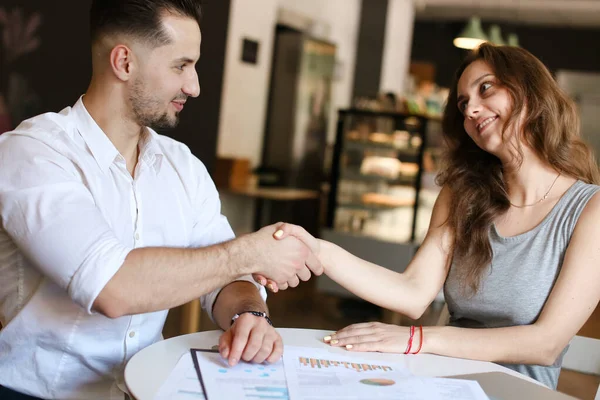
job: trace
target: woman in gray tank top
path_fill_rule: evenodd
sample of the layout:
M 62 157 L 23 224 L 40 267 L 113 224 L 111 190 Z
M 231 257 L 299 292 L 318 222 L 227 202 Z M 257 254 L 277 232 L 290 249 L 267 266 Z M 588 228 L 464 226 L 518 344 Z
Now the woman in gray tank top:
M 484 44 L 469 55 L 458 71 L 444 112 L 443 125 L 448 145 L 448 163 L 437 178 L 442 188 L 434 209 L 427 237 L 403 274 L 363 261 L 329 242 L 315 239 L 299 227 L 284 223 L 276 237 L 280 239 L 292 234 L 304 241 L 321 260 L 326 274 L 357 295 L 373 303 L 415 319 L 419 318 L 443 287 L 451 317 L 450 326 L 416 329 L 379 323 L 353 324 L 324 339 L 333 346 L 344 346 L 351 351 L 372 351 L 406 353 L 425 352 L 448 356 L 497 362 L 530 376 L 552 388 L 556 387 L 562 359 L 569 342 L 586 321 L 597 305 L 600 297 L 600 203 L 597 165 L 589 148 L 580 138 L 578 117 L 574 104 L 559 88 L 550 73 L 540 61 L 524 49 Z

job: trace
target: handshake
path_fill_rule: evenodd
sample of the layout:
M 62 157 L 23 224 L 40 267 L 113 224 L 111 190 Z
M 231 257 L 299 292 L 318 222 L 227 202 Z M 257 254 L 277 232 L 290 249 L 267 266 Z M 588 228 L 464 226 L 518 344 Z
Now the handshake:
M 255 281 L 275 292 L 299 285 L 300 281 L 308 281 L 312 274 L 319 276 L 325 271 L 319 257 L 321 249 L 321 241 L 313 237 L 303 227 L 285 223 L 277 223 L 263 228 L 258 231 L 247 236 L 246 240 L 250 240 L 248 253 L 252 255 L 250 261 L 253 277 Z

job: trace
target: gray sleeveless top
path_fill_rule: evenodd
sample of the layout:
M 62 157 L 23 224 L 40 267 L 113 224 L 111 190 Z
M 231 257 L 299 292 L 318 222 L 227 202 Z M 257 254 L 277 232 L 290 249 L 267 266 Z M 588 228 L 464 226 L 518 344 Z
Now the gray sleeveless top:
M 578 180 L 569 188 L 542 222 L 530 231 L 511 237 L 500 237 L 493 224 L 489 235 L 493 252 L 492 264 L 484 273 L 478 293 L 472 297 L 464 296 L 456 265 L 453 262 L 444 286 L 444 293 L 450 314 L 450 325 L 468 328 L 493 328 L 532 324 L 537 320 L 560 272 L 566 250 L 579 217 L 588 201 L 600 188 Z M 552 366 L 501 364 L 505 366 L 539 381 L 552 389 L 556 389 L 563 357 L 567 350 L 567 346 Z

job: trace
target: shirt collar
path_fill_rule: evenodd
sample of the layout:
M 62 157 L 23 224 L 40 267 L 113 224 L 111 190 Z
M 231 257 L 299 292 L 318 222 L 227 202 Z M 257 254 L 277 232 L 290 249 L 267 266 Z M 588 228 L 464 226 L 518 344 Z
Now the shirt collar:
M 73 107 L 77 120 L 77 126 L 80 134 L 86 143 L 96 161 L 104 173 L 107 171 L 119 153 L 114 145 L 92 117 L 84 106 L 82 99 L 82 95 Z
M 141 161 L 153 167 L 157 174 L 160 170 L 164 154 L 159 143 L 159 135 L 155 131 L 150 128 L 146 128 L 140 138 L 139 146 L 140 152 L 140 161 Z
M 98 125 L 89 113 L 82 101 L 83 96 L 81 96 L 73 107 L 77 120 L 77 125 L 80 133 L 90 150 L 94 158 L 103 172 L 107 171 L 116 158 L 120 155 L 118 150 Z M 158 134 L 150 128 L 146 128 L 140 138 L 139 146 L 140 152 L 139 161 L 144 162 L 153 167 L 157 174 L 160 170 L 163 154 L 159 141 Z

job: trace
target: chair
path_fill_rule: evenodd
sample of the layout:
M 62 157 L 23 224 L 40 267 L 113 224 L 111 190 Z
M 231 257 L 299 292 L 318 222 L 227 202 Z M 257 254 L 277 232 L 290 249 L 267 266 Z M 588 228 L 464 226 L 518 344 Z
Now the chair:
M 600 339 L 579 336 L 575 336 L 571 342 L 571 344 L 563 360 L 563 368 L 587 374 L 600 376 Z
M 436 326 L 444 326 L 448 324 L 450 317 L 448 307 L 446 303 L 444 303 L 437 321 Z
M 589 375 L 600 376 L 600 339 L 591 338 L 582 336 L 575 336 L 572 341 L 568 350 L 564 357 L 562 367 L 563 369 Z M 600 384 L 596 393 L 595 400 L 600 400 Z
M 564 369 L 588 375 L 600 376 L 600 339 L 591 338 L 582 336 L 575 336 L 572 341 L 568 350 L 564 357 L 562 367 Z M 447 304 L 444 304 L 437 322 L 436 326 L 444 326 L 448 323 L 450 316 Z M 600 384 L 595 397 L 595 400 L 600 400 Z
M 195 333 L 200 331 L 201 304 L 199 299 L 195 299 L 181 306 L 180 334 L 184 334 Z

